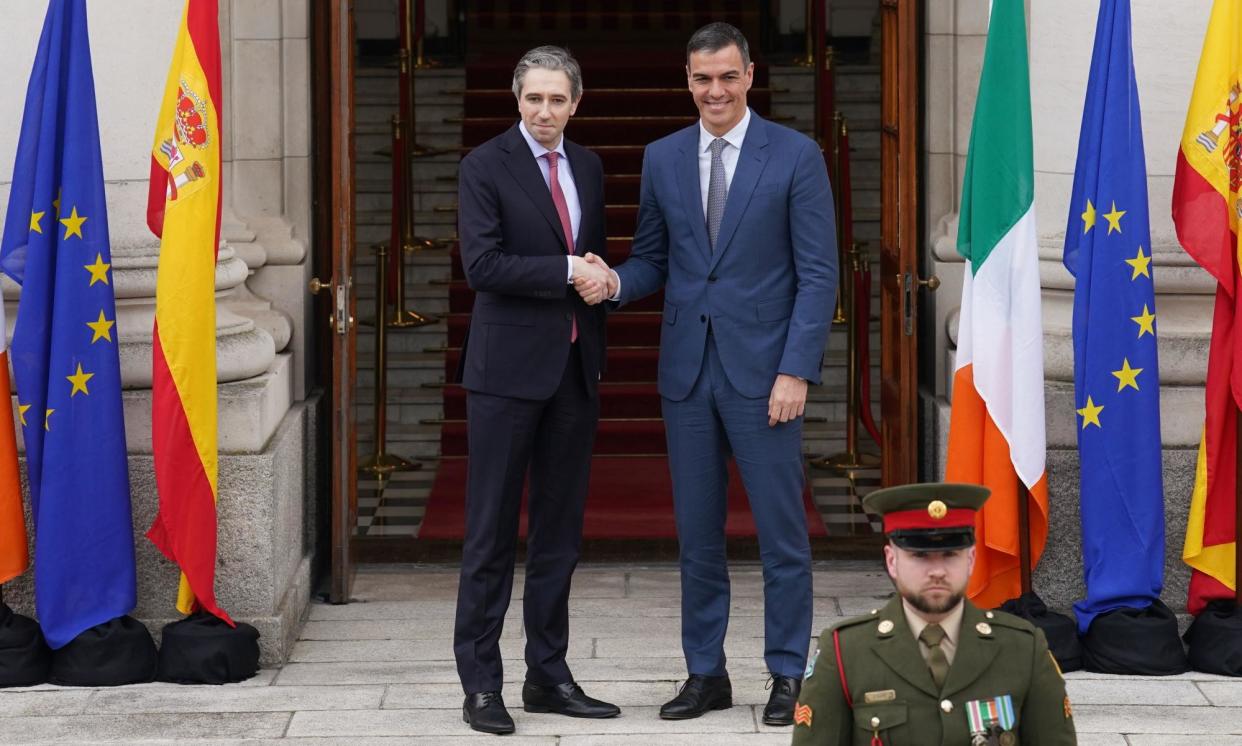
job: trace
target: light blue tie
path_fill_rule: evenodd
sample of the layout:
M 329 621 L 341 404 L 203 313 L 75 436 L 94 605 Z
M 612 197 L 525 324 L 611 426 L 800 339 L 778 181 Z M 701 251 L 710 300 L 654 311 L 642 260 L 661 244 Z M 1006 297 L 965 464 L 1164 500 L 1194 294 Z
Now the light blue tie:
M 710 246 L 714 253 L 727 197 L 727 190 L 724 166 L 721 155 L 724 148 L 728 143 L 722 138 L 716 138 L 710 145 L 711 156 L 710 173 L 706 217 Z

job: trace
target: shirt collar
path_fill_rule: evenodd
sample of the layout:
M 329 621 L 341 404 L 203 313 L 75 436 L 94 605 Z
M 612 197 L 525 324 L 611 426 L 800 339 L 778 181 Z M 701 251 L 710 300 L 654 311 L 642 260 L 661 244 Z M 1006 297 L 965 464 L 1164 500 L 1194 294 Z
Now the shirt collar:
M 961 601 L 940 624 L 951 644 L 955 645 L 958 641 L 964 610 L 965 602 Z M 917 640 L 928 623 L 902 598 L 902 608 L 909 626 L 916 640 Z
M 549 151 L 546 147 L 533 138 L 526 128 L 524 122 L 519 119 L 519 129 L 523 137 L 527 143 L 533 155 L 537 159 L 541 157 L 546 153 L 551 152 L 557 152 L 561 158 L 567 158 L 564 146 L 565 142 L 565 138 L 563 133 L 557 146 L 553 151 Z
M 723 139 L 740 151 L 746 135 L 751 119 L 751 110 L 747 107 L 743 118 L 730 130 L 723 135 Z M 700 119 L 699 121 L 700 143 L 700 152 L 706 151 L 717 137 L 707 130 Z

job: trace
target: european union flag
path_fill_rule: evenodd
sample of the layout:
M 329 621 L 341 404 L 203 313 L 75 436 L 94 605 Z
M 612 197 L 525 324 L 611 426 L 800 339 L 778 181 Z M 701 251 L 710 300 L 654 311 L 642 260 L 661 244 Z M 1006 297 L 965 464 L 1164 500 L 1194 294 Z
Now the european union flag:
M 1074 604 L 1080 632 L 1084 633 L 1097 614 L 1122 607 L 1145 608 L 1161 593 L 1164 553 L 1164 533 L 1157 344 L 1146 175 L 1139 103 L 1132 56 L 1129 0 L 1103 0 L 1099 12 L 1066 237 L 1064 265 L 1076 277 L 1073 324 L 1075 391 L 1081 471 L 1080 490 L 1083 552 L 1087 598 Z
M 37 615 L 50 646 L 60 648 L 86 629 L 130 612 L 136 604 L 136 579 L 113 284 L 103 174 L 84 0 L 51 0 L 29 83 L 0 254 L 0 268 L 22 287 L 11 354 L 26 455 L 35 530 L 35 591 Z

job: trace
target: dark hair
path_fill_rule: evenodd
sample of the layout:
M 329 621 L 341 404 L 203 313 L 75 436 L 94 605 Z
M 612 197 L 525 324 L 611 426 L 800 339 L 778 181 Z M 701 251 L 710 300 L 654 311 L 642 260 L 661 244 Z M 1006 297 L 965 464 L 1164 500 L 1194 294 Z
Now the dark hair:
M 565 48 L 548 45 L 532 49 L 525 53 L 515 68 L 512 84 L 512 90 L 515 97 L 519 97 L 526 73 L 530 68 L 539 68 L 566 73 L 571 85 L 571 100 L 576 101 L 581 97 L 583 88 L 581 71 L 579 64 Z
M 686 52 L 686 61 L 687 65 L 692 54 L 699 51 L 716 52 L 733 44 L 738 47 L 742 60 L 743 68 L 749 67 L 751 60 L 748 42 L 740 30 L 726 22 L 713 22 L 695 31 L 688 42 Z

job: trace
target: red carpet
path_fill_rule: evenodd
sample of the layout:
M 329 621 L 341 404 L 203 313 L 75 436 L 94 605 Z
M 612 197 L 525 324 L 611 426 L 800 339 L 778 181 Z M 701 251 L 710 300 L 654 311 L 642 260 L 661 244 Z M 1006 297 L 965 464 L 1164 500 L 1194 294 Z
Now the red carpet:
M 655 382 L 663 299 L 659 292 L 609 316 L 607 370 L 601 382 L 601 417 L 594 450 L 592 480 L 587 504 L 585 536 L 594 539 L 675 538 L 664 429 Z M 696 121 L 696 111 L 686 85 L 680 50 L 685 38 L 673 45 L 653 40 L 651 50 L 633 49 L 634 33 L 626 32 L 627 50 L 618 55 L 600 35 L 573 41 L 574 50 L 582 64 L 587 91 L 579 112 L 566 129 L 568 138 L 594 149 L 604 161 L 608 258 L 614 265 L 627 259 L 636 221 L 642 154 L 646 143 Z M 452 383 L 444 388 L 444 422 L 441 433 L 441 462 L 433 484 L 420 537 L 436 539 L 459 539 L 463 536 L 466 444 L 465 391 Z M 518 40 L 497 37 L 496 55 L 467 65 L 463 145 L 472 148 L 515 123 L 510 87 L 514 56 L 500 51 L 500 42 L 518 44 Z M 445 380 L 453 382 L 474 299 L 454 246 L 452 256 Z M 755 529 L 742 488 L 734 470 L 730 488 L 728 534 L 735 537 L 754 537 Z M 748 103 L 761 114 L 767 114 L 771 101 L 766 65 L 759 64 Z M 719 7 L 683 2 L 664 3 L 685 10 L 680 22 L 698 22 L 698 15 L 741 10 L 744 6 L 730 1 Z M 812 535 L 824 536 L 823 523 L 812 507 L 807 494 L 807 513 Z M 501 22 L 491 9 L 481 8 L 476 21 Z M 520 36 L 520 25 L 506 33 Z M 546 33 L 535 34 L 546 43 Z
M 584 539 L 667 539 L 676 537 L 670 480 L 666 459 L 661 457 L 616 457 L 598 456 L 593 459 L 591 480 L 584 525 Z M 447 459 L 440 462 L 432 492 L 440 498 L 429 503 L 419 535 L 422 539 L 459 539 L 464 535 L 466 459 Z M 756 529 L 735 465 L 730 462 L 730 479 L 726 535 L 732 538 L 756 536 Z M 804 495 L 810 537 L 826 536 L 822 522 L 811 504 L 809 486 Z M 526 536 L 526 513 L 523 509 L 520 535 Z

